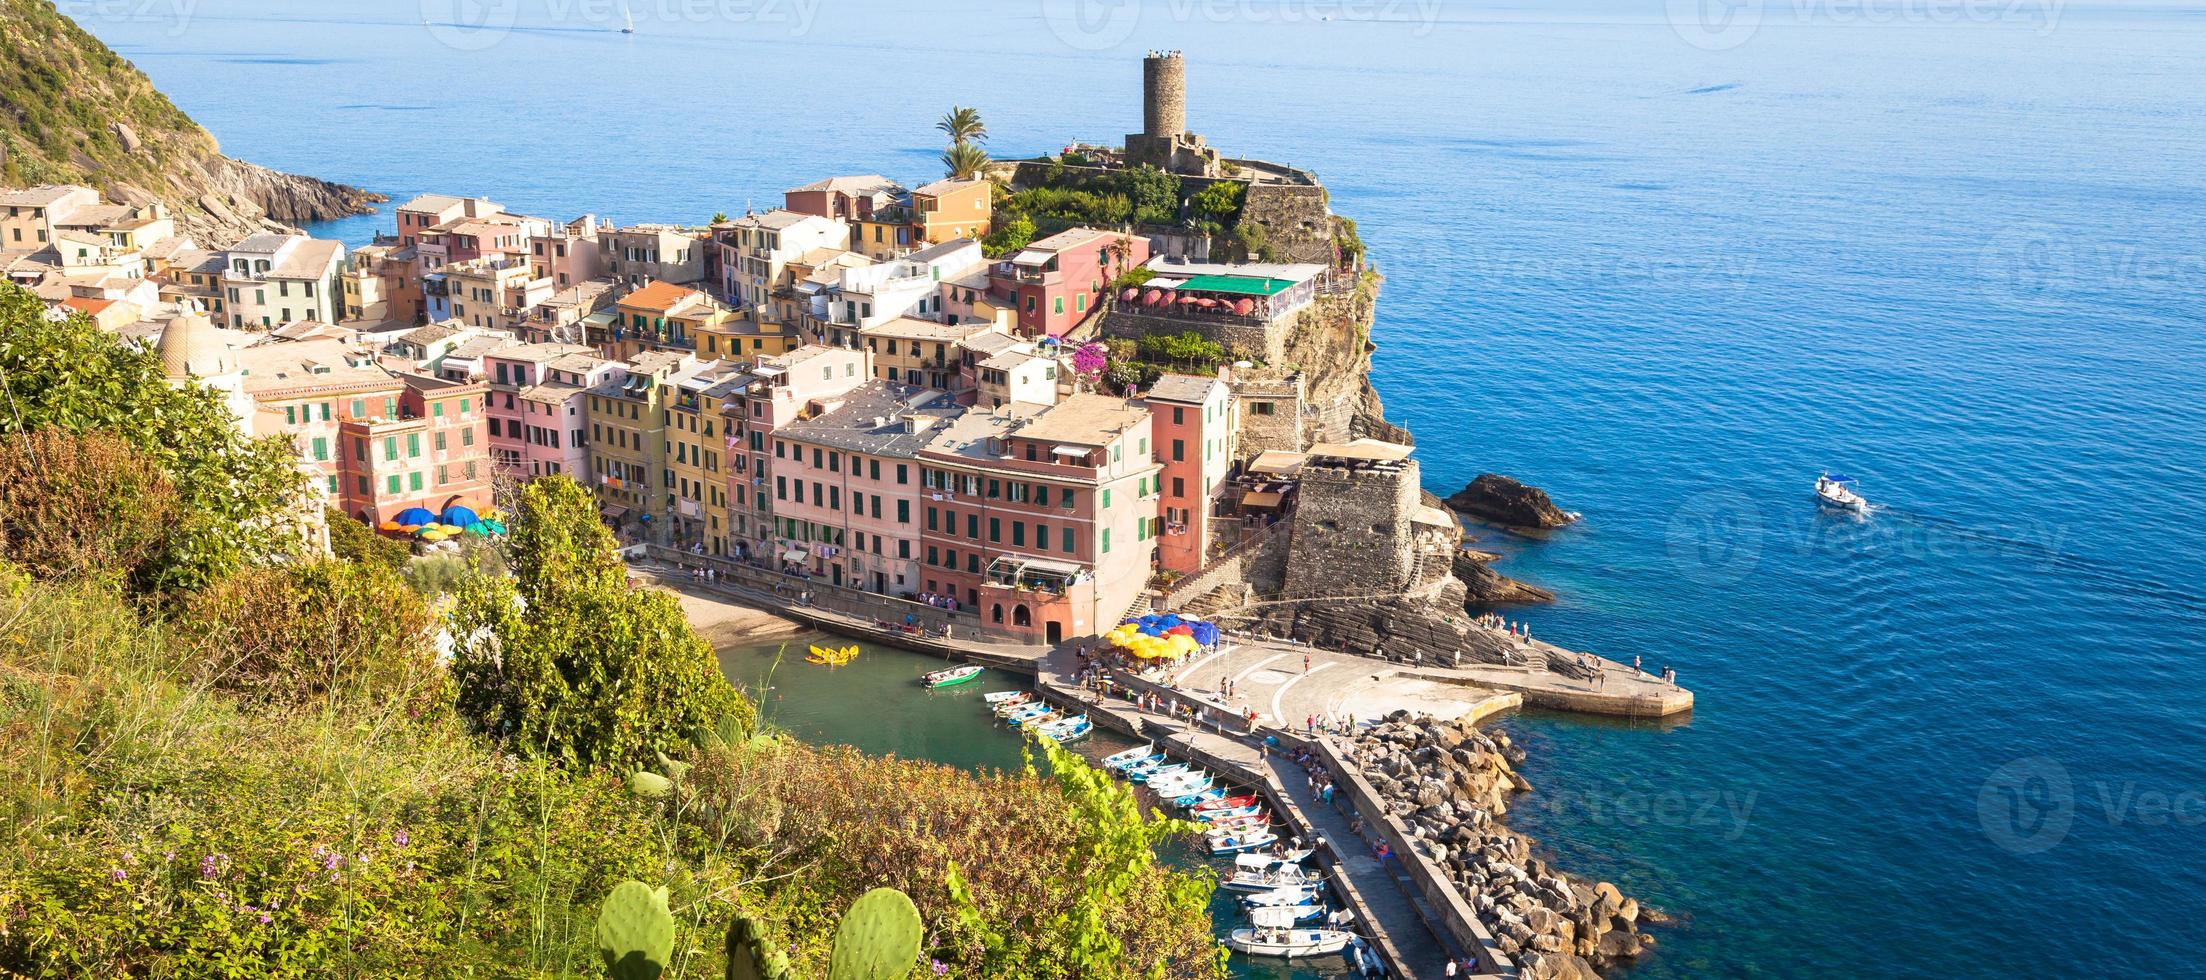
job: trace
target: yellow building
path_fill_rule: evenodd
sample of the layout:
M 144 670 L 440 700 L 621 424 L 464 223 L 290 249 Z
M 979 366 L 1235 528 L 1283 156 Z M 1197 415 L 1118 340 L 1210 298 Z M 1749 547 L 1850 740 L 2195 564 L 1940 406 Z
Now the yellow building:
M 990 181 L 978 179 L 968 180 L 945 179 L 925 185 L 911 192 L 913 219 L 921 243 L 938 244 L 962 238 L 981 239 L 991 231 L 994 186 Z

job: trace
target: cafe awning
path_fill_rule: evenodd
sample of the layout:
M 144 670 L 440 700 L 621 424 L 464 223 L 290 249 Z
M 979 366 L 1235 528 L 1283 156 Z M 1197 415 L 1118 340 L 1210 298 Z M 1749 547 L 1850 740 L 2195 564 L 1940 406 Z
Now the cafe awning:
M 1260 491 L 1246 494 L 1242 499 L 1242 504 L 1247 507 L 1260 508 L 1278 507 L 1283 502 L 1283 494 L 1276 492 Z
M 808 559 L 808 552 L 801 548 L 790 548 L 782 554 L 785 561 L 798 562 L 802 562 Z

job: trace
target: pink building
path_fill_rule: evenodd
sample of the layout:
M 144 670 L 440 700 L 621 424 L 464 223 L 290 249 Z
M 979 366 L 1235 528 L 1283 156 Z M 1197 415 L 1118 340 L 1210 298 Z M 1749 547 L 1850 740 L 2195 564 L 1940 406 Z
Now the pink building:
M 562 379 L 579 372 L 551 369 L 551 363 L 577 355 L 591 355 L 591 349 L 582 345 L 545 343 L 508 345 L 483 355 L 483 375 L 490 385 L 486 415 L 491 456 L 500 474 L 518 479 L 563 472 L 571 475 L 587 473 L 587 422 L 580 397 L 587 386 Z M 603 378 L 604 369 L 593 367 L 580 373 L 595 380 Z
M 780 568 L 801 567 L 831 583 L 889 595 L 911 596 L 919 593 L 918 452 L 936 436 L 938 427 L 962 412 L 945 392 L 877 380 L 819 403 L 820 415 L 785 426 L 775 433 L 778 452 L 771 478 Z
M 995 267 L 990 274 L 992 291 L 1015 306 L 1018 330 L 1022 335 L 1060 337 L 1100 308 L 1107 289 L 1118 276 L 1148 261 L 1150 243 L 1140 236 L 1089 228 L 1073 228 L 1032 243 Z
M 550 280 L 554 289 L 563 290 L 604 275 L 605 267 L 598 240 L 600 230 L 595 215 L 586 214 L 570 222 L 531 239 L 529 259 L 532 279 Z
M 1033 642 L 1057 643 L 1068 637 L 1094 634 L 1116 622 L 1148 585 L 1161 527 L 1157 514 L 1160 467 L 1151 457 L 1151 415 L 1123 398 L 1081 392 L 1052 407 L 1015 403 L 996 410 L 970 409 L 918 454 L 923 467 L 922 592 L 950 596 L 979 615 L 983 624 Z
M 726 472 L 730 518 L 728 533 L 734 540 L 735 555 L 764 557 L 776 554 L 775 502 L 771 490 L 779 441 L 773 437 L 781 428 L 817 413 L 816 401 L 838 397 L 869 381 L 869 354 L 860 350 L 812 344 L 784 354 L 757 358 L 749 370 L 747 380 L 739 380 L 723 398 Z
M 1163 534 L 1158 543 L 1158 565 L 1164 571 L 1188 574 L 1200 569 L 1205 562 L 1216 497 L 1229 478 L 1237 446 L 1238 421 L 1229 385 L 1218 378 L 1168 374 L 1161 376 L 1145 398 L 1155 429 L 1157 459 L 1163 467 L 1160 479 Z
M 903 189 L 893 181 L 882 175 L 833 176 L 785 192 L 785 210 L 845 221 L 871 218 L 876 208 L 885 209 L 894 204 Z

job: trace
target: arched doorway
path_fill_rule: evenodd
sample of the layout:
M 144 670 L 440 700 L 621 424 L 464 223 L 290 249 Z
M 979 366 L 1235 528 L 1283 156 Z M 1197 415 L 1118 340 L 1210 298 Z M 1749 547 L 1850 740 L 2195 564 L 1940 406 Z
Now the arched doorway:
M 1018 603 L 1013 610 L 1013 626 L 1027 627 L 1032 625 L 1031 615 L 1027 606 Z
M 1004 622 L 1004 607 L 999 603 L 992 605 L 991 616 L 991 621 L 995 623 L 1000 624 Z

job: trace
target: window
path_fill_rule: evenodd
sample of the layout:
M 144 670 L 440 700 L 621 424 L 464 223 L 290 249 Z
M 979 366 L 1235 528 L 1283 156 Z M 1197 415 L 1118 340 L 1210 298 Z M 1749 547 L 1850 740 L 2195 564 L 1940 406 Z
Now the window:
M 1101 508 L 1106 510 L 1111 507 L 1111 497 L 1112 491 L 1108 488 L 1101 489 Z
M 424 485 L 423 476 L 422 472 L 416 471 L 409 474 L 409 485 L 411 490 L 416 491 L 422 490 Z
M 1100 542 L 1100 552 L 1107 554 L 1110 550 L 1110 544 L 1111 534 L 1110 529 L 1106 528 L 1101 531 Z
M 1001 542 L 1001 519 L 992 517 L 989 520 L 989 540 L 992 542 Z
M 1074 528 L 1068 526 L 1061 529 L 1061 538 L 1062 550 L 1069 555 L 1075 553 Z
M 910 523 L 910 500 L 898 499 L 896 507 L 896 519 L 899 524 L 906 524 Z
M 399 458 L 398 440 L 396 436 L 385 436 L 385 450 L 384 457 L 386 461 L 395 460 Z
M 401 491 L 400 476 L 396 474 L 392 474 L 387 477 L 386 484 L 388 493 L 395 495 Z
M 323 437 L 317 437 L 312 440 L 314 458 L 318 461 L 327 461 L 329 457 L 327 439 Z

